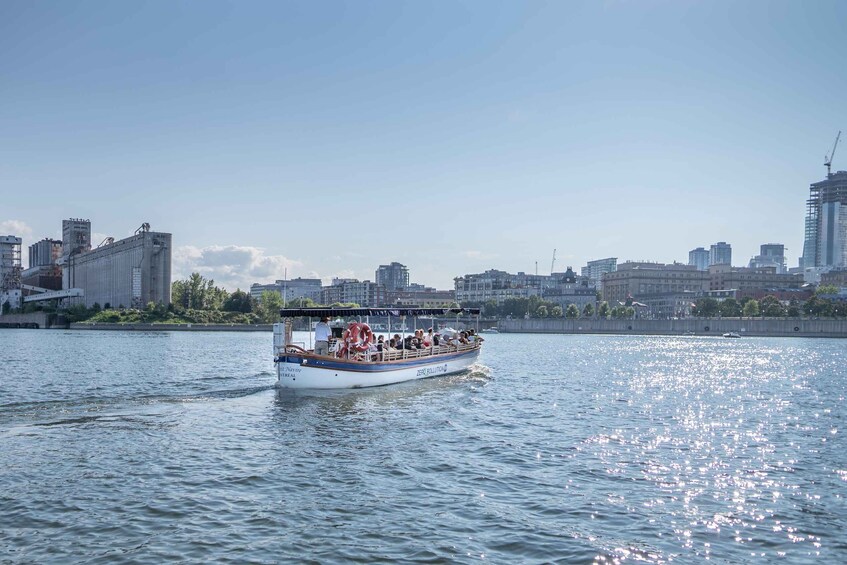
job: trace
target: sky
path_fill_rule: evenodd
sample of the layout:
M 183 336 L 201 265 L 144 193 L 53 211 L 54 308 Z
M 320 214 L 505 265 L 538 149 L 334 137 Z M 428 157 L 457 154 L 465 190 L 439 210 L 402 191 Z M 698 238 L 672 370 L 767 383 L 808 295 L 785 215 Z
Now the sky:
M 395 0 L 231 2 L 210 1 L 62 2 L 2 0 L 0 8 L 0 233 L 23 236 L 25 247 L 44 237 L 61 238 L 61 219 L 90 218 L 94 242 L 131 235 L 143 222 L 173 235 L 173 279 L 199 272 L 232 290 L 287 277 L 373 277 L 378 265 L 397 261 L 409 266 L 411 281 L 443 289 L 453 288 L 453 277 L 492 269 L 549 274 L 555 248 L 557 272 L 599 258 L 686 262 L 691 249 L 724 240 L 733 246 L 733 264 L 744 267 L 762 243 L 785 243 L 791 267 L 802 252 L 803 224 L 809 184 L 825 178 L 824 160 L 840 129 L 847 130 L 846 1 L 681 0 L 520 2 L 476 1 L 399 2 Z M 834 157 L 833 169 L 847 169 L 847 146 Z

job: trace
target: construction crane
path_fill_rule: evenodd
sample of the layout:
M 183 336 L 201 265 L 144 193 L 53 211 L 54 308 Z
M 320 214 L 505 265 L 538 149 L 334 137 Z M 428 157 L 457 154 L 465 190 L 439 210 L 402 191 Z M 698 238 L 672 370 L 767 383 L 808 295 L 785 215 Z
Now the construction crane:
M 551 265 L 551 275 L 553 274 L 555 265 L 556 257 L 556 250 L 554 247 Z
M 836 139 L 831 152 L 830 152 L 829 156 L 825 156 L 825 160 L 824 164 L 827 168 L 827 176 L 829 177 L 831 173 L 831 166 L 832 160 L 840 138 L 841 132 L 840 130 L 837 135 Z

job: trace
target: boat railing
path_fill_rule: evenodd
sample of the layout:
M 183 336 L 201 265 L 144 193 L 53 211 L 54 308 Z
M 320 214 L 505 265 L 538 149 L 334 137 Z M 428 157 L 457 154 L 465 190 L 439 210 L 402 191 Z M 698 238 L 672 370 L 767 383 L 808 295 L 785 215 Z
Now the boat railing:
M 358 358 L 351 357 L 346 360 L 353 361 L 368 362 L 368 355 L 372 356 L 372 361 L 379 361 L 384 362 L 435 356 L 443 354 L 468 351 L 480 348 L 481 342 L 476 341 L 468 343 L 433 345 L 419 349 L 386 349 L 378 353 L 362 352 Z M 320 356 L 296 343 L 292 343 L 278 347 L 278 354 L 294 353 L 300 355 L 304 354 L 315 357 L 337 358 L 333 352 L 328 356 Z
M 480 342 L 472 342 L 472 343 L 452 345 L 447 344 L 435 346 L 426 347 L 419 349 L 408 349 L 384 351 L 379 355 L 383 361 L 393 361 L 407 359 L 412 359 L 424 357 L 435 356 L 442 354 L 460 352 L 476 349 L 480 347 Z

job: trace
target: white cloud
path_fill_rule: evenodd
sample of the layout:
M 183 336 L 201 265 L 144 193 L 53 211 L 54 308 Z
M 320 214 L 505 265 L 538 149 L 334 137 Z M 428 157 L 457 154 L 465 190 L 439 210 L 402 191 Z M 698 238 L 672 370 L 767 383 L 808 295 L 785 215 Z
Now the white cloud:
M 32 228 L 22 221 L 18 220 L 4 220 L 0 222 L 0 236 L 10 235 L 22 238 L 23 240 L 21 254 L 21 259 L 23 268 L 27 268 L 28 264 L 28 245 L 31 244 L 27 240 L 31 241 L 33 236 L 33 232 Z
M 0 235 L 11 235 L 24 238 L 32 238 L 33 230 L 25 222 L 18 220 L 5 220 L 0 222 Z
M 206 278 L 215 280 L 215 284 L 231 290 L 238 288 L 246 290 L 254 283 L 267 283 L 284 277 L 286 268 L 290 279 L 293 270 L 302 267 L 302 263 L 279 255 L 266 255 L 264 249 L 255 247 L 231 245 L 222 246 L 214 245 L 201 248 L 193 246 L 182 246 L 175 249 L 172 256 L 173 280 L 185 279 L 193 272 L 197 272 Z

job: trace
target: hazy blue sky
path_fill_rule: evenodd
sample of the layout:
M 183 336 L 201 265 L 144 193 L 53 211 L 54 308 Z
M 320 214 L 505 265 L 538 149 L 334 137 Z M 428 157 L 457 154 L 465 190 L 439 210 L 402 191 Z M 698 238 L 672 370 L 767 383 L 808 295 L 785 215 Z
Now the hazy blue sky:
M 129 235 L 143 222 L 173 234 L 175 278 L 197 269 L 232 288 L 289 276 L 373 276 L 377 265 L 397 260 L 409 266 L 413 281 L 450 289 L 454 275 L 491 269 L 549 273 L 553 248 L 558 249 L 557 270 L 610 256 L 623 260 L 687 261 L 688 250 L 723 240 L 732 244 L 734 264 L 744 265 L 763 242 L 786 243 L 792 266 L 802 250 L 804 208 L 809 183 L 824 178 L 823 161 L 839 129 L 847 129 L 847 1 L 757 1 L 415 2 L 379 1 L 171 2 L 53 2 L 1 0 L 0 9 L 0 231 L 24 236 L 26 245 L 44 237 L 59 237 L 62 218 L 89 217 L 97 237 Z M 835 156 L 834 168 L 847 169 L 847 142 Z

